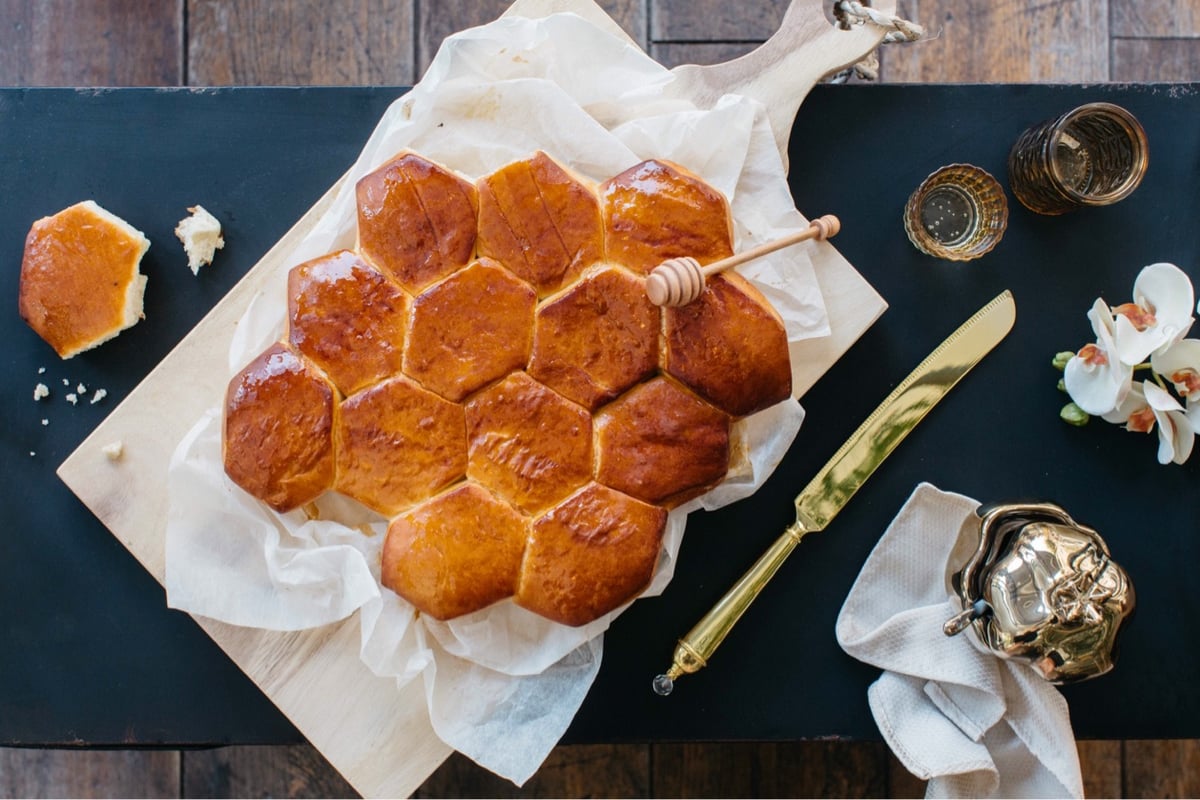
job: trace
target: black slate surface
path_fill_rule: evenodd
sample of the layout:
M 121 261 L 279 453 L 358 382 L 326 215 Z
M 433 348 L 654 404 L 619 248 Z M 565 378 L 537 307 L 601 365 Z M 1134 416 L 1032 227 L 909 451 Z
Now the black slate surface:
M 5 478 L 0 495 L 0 641 L 0 743 L 133 744 L 299 741 L 294 728 L 186 615 L 166 609 L 163 589 L 53 473 L 84 438 L 349 167 L 386 106 L 401 90 L 272 89 L 268 90 L 34 90 L 0 90 L 0 182 L 6 198 L 0 205 L 0 330 L 4 343 L 0 383 L 8 412 L 0 436 L 0 467 Z M 16 296 L 24 239 L 33 220 L 90 197 L 144 231 L 153 243 L 142 264 L 148 279 L 145 320 L 101 347 L 63 362 L 18 318 Z M 194 278 L 172 229 L 199 202 L 224 224 L 226 244 L 213 265 Z M 106 400 L 72 407 L 63 397 L 78 384 L 109 391 Z M 34 404 L 31 393 L 39 380 L 50 386 L 52 397 Z
M 809 216 L 835 212 L 844 224 L 836 245 L 889 302 L 890 309 L 802 401 L 809 417 L 780 469 L 754 498 L 716 512 L 692 516 L 675 580 L 663 597 L 637 602 L 606 635 L 604 668 L 565 740 L 596 741 L 877 737 L 864 692 L 878 672 L 842 654 L 832 635 L 835 616 L 864 559 L 910 492 L 921 480 L 984 500 L 1048 499 L 1100 529 L 1138 587 L 1139 609 L 1112 675 L 1065 690 L 1080 738 L 1200 737 L 1197 598 L 1190 590 L 1198 559 L 1200 455 L 1183 467 L 1157 465 L 1155 441 L 1100 422 L 1075 430 L 1056 419 L 1063 401 L 1049 357 L 1091 340 L 1086 311 L 1095 297 L 1125 302 L 1140 267 L 1171 260 L 1199 281 L 1200 86 L 842 86 L 817 88 L 804 103 L 791 143 L 792 185 L 798 207 Z M 10 304 L 0 319 L 5 344 L 0 386 L 9 411 L 0 439 L 3 474 L 0 539 L 0 744 L 193 744 L 294 741 L 300 735 L 185 615 L 166 609 L 162 589 L 52 474 L 56 466 L 347 167 L 397 89 L 232 89 L 224 90 L 0 90 L 0 281 Z M 1052 218 L 1033 215 L 1011 200 L 1009 230 L 997 249 L 979 261 L 958 264 L 925 257 L 908 243 L 900 221 L 905 199 L 926 174 L 949 162 L 974 162 L 1005 182 L 1008 146 L 1025 127 L 1094 99 L 1120 103 L 1140 118 L 1150 138 L 1150 168 L 1139 190 L 1119 205 Z M 889 390 L 958 324 L 1005 287 L 1015 293 L 1019 317 L 1013 333 L 928 416 L 825 532 L 807 538 L 704 671 L 682 680 L 670 699 L 653 695 L 649 679 L 668 665 L 674 640 L 691 626 L 792 519 L 792 497 Z M 89 196 L 144 229 L 154 243 L 146 258 L 148 320 L 97 350 L 63 363 L 18 319 L 15 298 L 22 244 L 31 221 Z M 197 201 L 225 222 L 228 244 L 213 266 L 194 279 L 170 230 Z M 62 379 L 110 392 L 98 405 L 67 406 Z M 34 404 L 31 391 L 39 380 L 51 386 L 52 398 Z

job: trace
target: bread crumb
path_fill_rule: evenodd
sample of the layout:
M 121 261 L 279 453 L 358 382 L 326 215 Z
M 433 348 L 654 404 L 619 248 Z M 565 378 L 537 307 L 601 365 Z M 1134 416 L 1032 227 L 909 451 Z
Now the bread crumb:
M 95 390 L 95 391 L 91 400 L 90 399 L 90 404 L 94 405 L 106 397 L 108 393 L 105 389 L 102 388 Z
M 65 397 L 66 400 L 73 405 L 77 405 L 78 396 L 74 393 L 68 393 Z
M 46 418 L 42 418 L 41 423 L 44 426 L 48 426 L 49 422 L 50 421 Z
M 199 205 L 188 208 L 191 216 L 180 221 L 174 231 L 182 243 L 188 258 L 188 265 L 194 275 L 198 275 L 200 267 L 211 264 L 216 250 L 224 247 L 220 222 Z
M 40 375 L 45 373 L 47 368 L 43 366 L 38 368 L 37 373 Z
M 63 385 L 69 387 L 70 385 L 69 379 L 64 378 L 62 381 Z
M 81 383 L 76 386 L 76 392 L 80 395 L 86 394 L 87 390 L 86 386 Z
M 109 461 L 119 461 L 123 456 L 123 441 L 117 440 L 101 448 L 102 453 L 107 457 Z
M 35 451 L 30 450 L 29 453 L 30 457 L 35 457 L 36 455 Z
M 41 399 L 49 396 L 49 388 L 44 384 L 39 382 L 36 385 L 33 392 L 33 399 L 36 401 L 40 401 Z

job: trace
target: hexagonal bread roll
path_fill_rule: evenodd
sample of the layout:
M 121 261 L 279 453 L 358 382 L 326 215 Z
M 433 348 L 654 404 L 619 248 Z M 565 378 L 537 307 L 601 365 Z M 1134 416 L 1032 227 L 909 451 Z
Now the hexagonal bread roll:
M 600 188 L 605 218 L 607 255 L 609 259 L 641 274 L 646 274 L 667 259 L 683 256 L 693 257 L 702 265 L 733 255 L 732 221 L 726 197 L 679 165 L 663 161 L 650 160 L 643 162 L 608 180 Z
M 536 300 L 532 289 L 494 261 L 482 258 L 426 290 L 413 300 L 409 339 L 404 359 L 404 372 L 451 401 L 459 401 L 474 391 L 514 370 L 522 369 L 528 359 Z
M 536 378 L 565 396 L 592 410 L 654 374 L 658 366 L 661 310 L 646 297 L 643 279 L 622 268 L 609 265 L 584 276 L 557 296 L 538 307 L 529 372 Z
M 667 515 L 663 508 L 637 500 L 600 484 L 592 483 L 560 503 L 532 523 L 516 591 L 517 604 L 567 626 L 585 624 L 627 603 L 649 584 L 656 566 Z
M 786 333 L 779 315 L 756 288 L 736 273 L 723 273 L 710 278 L 703 293 L 694 303 L 664 310 L 665 348 L 663 370 L 718 407 L 736 417 L 746 416 L 783 400 L 791 395 L 790 361 Z
M 405 376 L 398 375 L 365 389 L 343 401 L 335 431 L 337 475 L 334 488 L 384 515 L 393 515 L 425 499 L 465 473 L 466 456 L 463 408 L 423 388 Z
M 590 187 L 543 153 L 538 151 L 532 158 L 513 163 L 479 180 L 479 224 L 478 245 L 480 255 L 493 258 L 535 287 L 540 297 L 556 291 L 602 257 L 604 241 L 599 201 Z
M 472 397 L 465 405 L 468 436 L 468 477 L 486 485 L 513 505 L 528 513 L 536 513 L 553 504 L 590 479 L 593 467 L 592 444 L 592 419 L 588 411 L 521 372 L 515 372 Z
M 477 196 L 473 185 L 449 170 L 412 153 L 404 153 L 357 181 L 356 188 L 358 207 L 358 251 L 392 276 L 407 291 L 415 293 L 466 264 L 475 252 Z
M 292 345 L 327 373 L 342 394 L 348 395 L 369 384 L 398 373 L 401 367 L 410 299 L 392 280 L 351 251 L 344 250 L 309 261 L 292 269 L 288 280 L 289 338 Z
M 449 619 L 483 609 L 514 594 L 528 534 L 528 522 L 525 517 L 475 483 L 465 483 L 406 512 L 391 522 L 383 550 L 381 580 L 383 585 L 404 597 L 418 609 L 438 619 Z
M 738 275 L 719 275 L 693 305 L 662 311 L 645 297 L 643 276 L 665 258 L 689 254 L 704 263 L 732 254 L 732 225 L 725 197 L 682 167 L 662 161 L 645 161 L 596 186 L 539 152 L 472 182 L 414 153 L 404 153 L 358 181 L 358 250 L 333 253 L 293 268 L 289 281 L 289 324 L 286 336 L 232 381 L 226 409 L 226 468 L 238 484 L 279 511 L 294 508 L 330 488 L 391 519 L 382 554 L 382 583 L 429 616 L 446 620 L 508 600 L 561 624 L 582 625 L 621 607 L 642 592 L 654 573 L 669 510 L 719 484 L 730 470 L 733 422 L 788 397 L 791 374 L 784 324 L 762 295 Z M 247 401 L 249 388 L 266 379 L 266 362 L 285 364 L 268 399 Z M 288 472 L 296 456 L 313 463 L 302 481 Z M 300 435 L 289 432 L 298 414 L 307 420 Z
M 334 390 L 325 377 L 286 345 L 276 344 L 268 348 L 232 379 L 227 390 L 223 435 L 224 470 L 235 483 L 277 511 L 287 511 L 314 500 L 333 484 L 334 460 L 332 437 L 334 413 Z

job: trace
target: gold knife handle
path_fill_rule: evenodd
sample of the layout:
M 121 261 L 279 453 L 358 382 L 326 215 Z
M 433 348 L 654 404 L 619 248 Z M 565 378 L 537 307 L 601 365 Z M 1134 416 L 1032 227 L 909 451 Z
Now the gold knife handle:
M 652 684 L 654 691 L 663 696 L 670 694 L 674 687 L 674 681 L 684 674 L 694 673 L 703 668 L 730 631 L 809 530 L 798 520 L 783 533 L 700 621 L 679 641 L 674 653 L 673 663 L 667 673 L 656 676 Z

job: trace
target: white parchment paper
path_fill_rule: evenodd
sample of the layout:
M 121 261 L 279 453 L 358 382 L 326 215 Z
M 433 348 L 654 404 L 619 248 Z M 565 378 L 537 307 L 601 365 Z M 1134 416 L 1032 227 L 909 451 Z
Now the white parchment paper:
M 570 723 L 600 667 L 603 632 L 620 610 L 578 629 L 552 623 L 507 601 L 446 623 L 430 620 L 378 583 L 385 521 L 352 501 L 330 494 L 319 501 L 321 520 L 311 520 L 300 511 L 277 515 L 233 485 L 224 474 L 221 456 L 221 412 L 220 395 L 175 450 L 170 465 L 165 575 L 170 606 L 237 625 L 296 631 L 335 622 L 360 612 L 362 661 L 376 673 L 404 683 L 422 679 L 435 731 L 449 745 L 519 785 L 534 773 Z M 602 181 L 649 157 L 676 161 L 727 195 L 735 218 L 735 249 L 739 251 L 802 228 L 806 223 L 794 208 L 764 108 L 755 100 L 729 95 L 705 111 L 671 95 L 672 74 L 632 44 L 570 13 L 538 19 L 507 17 L 447 39 L 421 83 L 389 108 L 365 146 L 331 208 L 288 258 L 289 267 L 355 243 L 354 181 L 407 148 L 452 167 L 472 180 L 541 149 L 588 179 Z M 670 513 L 659 566 L 645 596 L 660 593 L 671 579 L 688 512 L 721 506 L 752 494 L 772 472 L 798 432 L 804 411 L 790 399 L 735 425 L 736 458 L 728 479 L 718 488 Z M 741 269 L 781 312 L 791 341 L 829 334 L 826 314 L 806 246 L 796 246 Z M 230 377 L 284 332 L 286 271 L 279 271 L 253 301 L 239 325 L 229 356 Z

